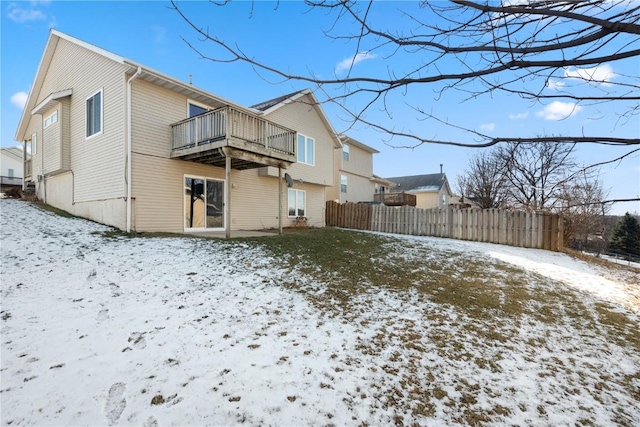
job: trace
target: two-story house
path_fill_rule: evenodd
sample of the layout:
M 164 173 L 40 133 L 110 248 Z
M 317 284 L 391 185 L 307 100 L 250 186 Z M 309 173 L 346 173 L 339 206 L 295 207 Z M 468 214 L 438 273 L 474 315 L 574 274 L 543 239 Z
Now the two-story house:
M 379 151 L 346 135 L 340 135 L 340 139 L 342 143 L 342 148 L 335 150 L 335 156 L 334 163 L 338 166 L 335 170 L 335 174 L 334 179 L 335 185 L 331 188 L 327 190 L 327 200 L 333 200 L 341 203 L 350 202 L 369 202 L 373 201 L 377 186 L 387 184 L 387 181 L 373 174 L 373 154 L 379 153 Z
M 293 224 L 297 217 L 306 217 L 311 226 L 324 226 L 325 190 L 334 186 L 334 152 L 342 144 L 311 91 L 304 90 L 250 107 L 244 107 L 140 64 L 52 29 L 15 136 L 30 154 L 24 163 L 24 179 L 35 184 L 38 199 L 76 215 L 128 231 L 192 232 L 213 231 L 250 230 L 281 227 Z M 285 173 L 294 178 L 293 187 L 288 188 L 283 177 Z
M 22 181 L 23 173 L 23 149 L 16 147 L 0 148 L 0 165 L 1 169 L 0 174 L 0 186 L 5 187 L 18 186 L 22 186 L 23 180 Z

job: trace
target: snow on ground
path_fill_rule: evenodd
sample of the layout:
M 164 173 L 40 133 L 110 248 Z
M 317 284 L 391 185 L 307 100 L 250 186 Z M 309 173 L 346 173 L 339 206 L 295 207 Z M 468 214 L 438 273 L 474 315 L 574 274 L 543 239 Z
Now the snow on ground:
M 543 250 L 513 247 L 496 244 L 400 235 L 392 235 L 396 238 L 423 241 L 439 248 L 467 252 L 474 252 L 481 256 L 488 256 L 545 276 L 614 303 L 619 304 L 640 315 L 640 269 L 635 273 L 623 270 L 609 269 L 570 257 L 561 253 Z
M 1 200 L 2 321 L 0 415 L 1 425 L 232 425 L 236 424 L 309 425 L 469 424 L 473 422 L 512 425 L 559 425 L 587 421 L 597 425 L 640 425 L 637 391 L 640 387 L 640 349 L 612 342 L 600 324 L 594 329 L 582 329 L 568 316 L 551 325 L 527 316 L 511 323 L 495 323 L 495 333 L 504 335 L 505 340 L 484 340 L 471 329 L 469 315 L 449 306 L 436 304 L 414 290 L 401 293 L 376 288 L 358 298 L 359 311 L 342 316 L 320 310 L 302 293 L 279 285 L 292 273 L 283 269 L 258 246 L 245 243 L 182 238 L 106 238 L 99 234 L 109 228 L 83 220 L 63 218 L 20 201 Z M 554 278 L 540 287 L 566 283 L 572 292 L 580 292 L 595 305 L 601 301 L 616 305 L 638 327 L 638 275 L 618 276 L 555 253 L 441 239 L 411 238 L 412 242 L 430 250 L 463 250 L 486 263 L 488 271 L 499 273 L 497 262 L 508 262 L 539 276 Z M 299 281 L 322 292 L 323 285 L 302 277 Z M 401 251 L 405 238 L 393 242 Z

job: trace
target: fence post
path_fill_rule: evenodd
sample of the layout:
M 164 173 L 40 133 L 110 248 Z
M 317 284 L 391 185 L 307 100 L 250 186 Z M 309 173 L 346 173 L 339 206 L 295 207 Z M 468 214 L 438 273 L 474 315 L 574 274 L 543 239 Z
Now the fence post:
M 558 240 L 557 251 L 563 251 L 564 247 L 564 219 L 560 214 L 556 215 L 556 216 L 558 220 Z

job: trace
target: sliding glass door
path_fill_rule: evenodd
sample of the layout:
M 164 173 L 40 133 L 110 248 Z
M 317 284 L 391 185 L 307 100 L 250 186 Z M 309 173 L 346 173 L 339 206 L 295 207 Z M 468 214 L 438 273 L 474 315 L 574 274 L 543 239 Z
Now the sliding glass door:
M 186 176 L 184 179 L 184 226 L 185 230 L 221 230 L 225 228 L 224 207 L 224 181 L 199 177 Z

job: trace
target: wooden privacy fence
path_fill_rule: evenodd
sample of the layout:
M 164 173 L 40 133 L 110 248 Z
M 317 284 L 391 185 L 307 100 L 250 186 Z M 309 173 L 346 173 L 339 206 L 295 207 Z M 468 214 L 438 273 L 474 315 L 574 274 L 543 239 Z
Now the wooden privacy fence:
M 340 204 L 329 200 L 326 205 L 326 225 L 331 226 L 402 234 L 445 237 L 454 239 L 496 243 L 514 246 L 536 248 L 551 250 L 561 250 L 563 244 L 562 235 L 563 231 L 561 217 L 555 214 L 491 209 L 462 209 L 446 208 L 420 209 L 409 206 L 396 207 L 381 205 L 373 205 L 352 203 Z

